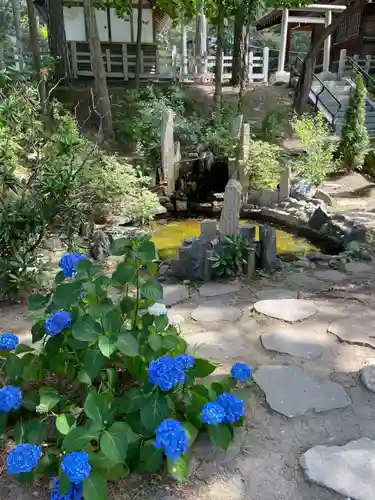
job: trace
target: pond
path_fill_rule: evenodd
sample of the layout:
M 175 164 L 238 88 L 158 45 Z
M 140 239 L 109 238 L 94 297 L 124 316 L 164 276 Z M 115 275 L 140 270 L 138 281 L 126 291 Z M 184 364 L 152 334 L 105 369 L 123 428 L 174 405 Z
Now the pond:
M 164 260 L 176 258 L 179 247 L 185 238 L 200 235 L 200 219 L 186 219 L 184 220 L 176 220 L 170 221 L 166 224 L 161 224 L 154 220 L 152 227 L 153 241 L 159 252 L 160 258 Z M 277 249 L 278 253 L 290 253 L 303 254 L 310 251 L 316 251 L 319 249 L 309 241 L 303 238 L 296 236 L 291 233 L 281 229 L 277 229 L 276 236 Z M 247 220 L 241 220 L 239 224 L 254 224 L 256 227 L 256 238 L 259 239 L 259 223 Z

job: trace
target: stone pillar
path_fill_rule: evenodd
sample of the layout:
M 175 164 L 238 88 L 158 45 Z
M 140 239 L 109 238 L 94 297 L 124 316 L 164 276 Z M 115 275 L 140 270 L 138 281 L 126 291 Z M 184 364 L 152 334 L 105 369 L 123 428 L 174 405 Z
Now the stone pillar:
M 268 83 L 268 79 L 269 61 L 269 49 L 268 47 L 264 47 L 263 54 L 263 67 L 262 65 L 263 81 L 264 83 Z
M 280 41 L 280 45 L 278 63 L 278 72 L 284 72 L 285 61 L 286 57 L 287 37 L 288 27 L 289 13 L 288 9 L 284 9 L 282 15 L 281 28 Z
M 330 65 L 331 40 L 331 35 L 330 35 L 324 40 L 323 61 L 323 71 L 329 71 Z M 325 17 L 325 27 L 327 27 L 331 25 L 332 21 L 332 10 L 331 12 L 330 10 L 326 12 Z
M 261 250 L 261 268 L 269 271 L 274 270 L 277 266 L 276 243 L 276 229 L 268 224 L 264 224 L 259 227 L 259 231 Z
M 234 138 L 236 138 L 240 139 L 243 122 L 243 116 L 242 114 L 235 117 L 232 122 L 232 134 Z
M 343 78 L 345 73 L 345 69 L 346 61 L 347 50 L 345 49 L 341 49 L 340 52 L 339 64 L 338 73 L 339 78 Z
M 280 177 L 279 188 L 279 194 L 278 198 L 280 202 L 281 201 L 286 199 L 290 196 L 291 182 L 291 170 L 289 166 L 285 166 L 283 171 Z
M 255 241 L 256 233 L 256 227 L 253 225 L 243 225 L 245 226 L 240 226 L 239 231 L 240 235 L 244 236 L 247 240 L 251 243 Z
M 245 276 L 248 281 L 251 280 L 255 273 L 256 269 L 256 256 L 255 249 L 251 249 L 248 254 L 247 258 L 246 271 Z
M 205 219 L 201 221 L 200 228 L 200 240 L 205 244 L 209 243 L 217 237 L 217 221 L 214 219 Z
M 197 72 L 197 76 L 201 78 L 207 71 L 207 20 L 204 11 L 203 4 L 203 0 L 202 0 L 198 8 L 198 14 L 196 18 L 196 32 L 195 51 L 195 55 Z
M 181 26 L 181 60 L 180 69 L 181 73 L 180 77 L 181 81 L 185 81 L 188 72 L 187 63 L 187 37 L 186 26 L 185 26 L 183 18 L 182 17 Z
M 230 236 L 238 233 L 239 229 L 239 217 L 241 205 L 242 191 L 242 187 L 239 181 L 234 179 L 230 179 L 227 184 L 225 190 L 223 207 L 220 219 L 220 237 L 221 241 L 226 236 Z
M 240 142 L 241 142 L 239 158 L 238 167 L 238 179 L 242 186 L 242 193 L 244 200 L 246 200 L 249 188 L 249 181 L 248 177 L 245 172 L 245 165 L 249 157 L 250 139 L 250 124 L 244 123 L 242 126 L 240 136 Z
M 175 158 L 174 133 L 174 115 L 173 111 L 168 109 L 164 113 L 162 120 L 161 141 L 161 157 L 162 173 L 164 182 L 167 186 L 167 197 L 174 193 L 175 186 L 175 173 L 174 162 Z
M 204 257 L 203 278 L 204 281 L 210 281 L 212 277 L 212 260 L 211 260 L 214 255 L 214 251 L 212 250 L 206 250 L 205 253 Z

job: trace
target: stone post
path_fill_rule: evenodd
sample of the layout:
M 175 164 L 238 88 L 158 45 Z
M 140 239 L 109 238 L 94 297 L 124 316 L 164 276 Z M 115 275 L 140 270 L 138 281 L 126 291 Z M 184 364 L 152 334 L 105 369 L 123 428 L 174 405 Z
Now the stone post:
M 205 219 L 201 221 L 200 226 L 200 239 L 204 245 L 209 243 L 216 238 L 217 234 L 217 221 L 214 219 Z
M 281 29 L 280 42 L 279 52 L 278 65 L 277 72 L 284 72 L 285 61 L 286 57 L 287 39 L 288 25 L 289 17 L 289 13 L 288 9 L 284 9 L 282 13 Z
M 164 113 L 162 120 L 161 141 L 161 155 L 162 173 L 164 181 L 167 185 L 167 196 L 171 196 L 175 188 L 175 174 L 174 170 L 175 150 L 173 134 L 174 136 L 174 114 L 172 110 L 168 109 Z
M 230 179 L 227 184 L 225 190 L 223 207 L 220 219 L 220 239 L 223 240 L 227 236 L 238 234 L 239 228 L 239 217 L 241 205 L 242 191 L 242 187 L 239 181 L 234 179 Z
M 260 236 L 261 254 L 261 268 L 269 271 L 274 270 L 277 266 L 276 241 L 276 229 L 268 224 L 264 224 L 259 227 Z
M 237 116 L 233 119 L 232 126 L 232 133 L 233 137 L 238 138 L 240 139 L 243 122 L 243 116 L 242 114 Z
M 250 139 L 250 125 L 247 123 L 243 123 L 241 130 L 240 137 L 240 150 L 238 166 L 238 179 L 242 186 L 242 192 L 243 200 L 246 202 L 249 188 L 249 182 L 248 177 L 245 173 L 245 166 L 247 161 L 249 157 Z
M 286 199 L 290 196 L 291 182 L 291 170 L 289 166 L 285 166 L 283 171 L 280 177 L 279 186 L 279 195 L 278 197 L 279 201 L 285 200 Z
M 203 279 L 205 281 L 210 281 L 212 277 L 212 262 L 211 258 L 215 255 L 213 250 L 206 250 L 205 253 L 204 258 Z
M 255 249 L 251 249 L 248 254 L 247 259 L 246 267 L 245 276 L 248 281 L 251 280 L 255 273 L 256 269 L 256 256 Z
M 330 35 L 325 38 L 324 42 L 323 57 L 323 71 L 329 71 L 330 65 L 331 40 L 332 39 L 331 35 Z M 330 10 L 326 12 L 325 17 L 325 26 L 326 28 L 331 25 L 332 21 L 332 10 L 331 12 Z
M 253 225 L 243 225 L 245 226 L 240 226 L 239 231 L 239 233 L 247 239 L 250 243 L 254 242 L 256 235 L 256 227 Z
M 263 83 L 268 83 L 268 79 L 269 63 L 269 49 L 268 47 L 264 47 L 263 54 L 263 64 L 262 68 L 263 78 Z
M 341 51 L 340 49 L 340 56 L 339 61 L 338 74 L 339 78 L 341 78 L 343 77 L 345 73 L 346 57 L 347 51 L 346 49 L 342 49 Z

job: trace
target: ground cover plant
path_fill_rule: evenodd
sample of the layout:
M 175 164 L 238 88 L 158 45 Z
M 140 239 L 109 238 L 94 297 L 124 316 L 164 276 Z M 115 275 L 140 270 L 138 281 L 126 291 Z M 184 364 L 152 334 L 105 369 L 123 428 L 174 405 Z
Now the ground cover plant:
M 165 305 L 158 302 L 163 297 L 162 285 L 154 278 L 157 268 L 155 247 L 147 236 L 130 240 L 122 239 L 114 241 L 112 254 L 122 258 L 111 276 L 103 274 L 101 267 L 79 254 L 69 253 L 62 257 L 54 291 L 46 295 L 34 294 L 29 297 L 29 307 L 36 319 L 31 331 L 34 344 L 30 346 L 21 344 L 16 336 L 10 333 L 0 336 L 0 353 L 4 386 L 0 391 L 0 412 L 2 431 L 16 443 L 6 457 L 6 471 L 24 483 L 47 477 L 53 482 L 50 500 L 106 500 L 108 482 L 125 478 L 131 471 L 152 472 L 165 468 L 172 477 L 181 481 L 186 479 L 188 474 L 189 452 L 199 432 L 207 431 L 213 444 L 225 450 L 233 437 L 234 427 L 242 425 L 245 412 L 244 401 L 235 395 L 236 386 L 251 377 L 250 367 L 237 362 L 227 377 L 209 382 L 201 380 L 215 371 L 215 363 L 187 354 L 187 345 L 176 326 L 170 325 Z

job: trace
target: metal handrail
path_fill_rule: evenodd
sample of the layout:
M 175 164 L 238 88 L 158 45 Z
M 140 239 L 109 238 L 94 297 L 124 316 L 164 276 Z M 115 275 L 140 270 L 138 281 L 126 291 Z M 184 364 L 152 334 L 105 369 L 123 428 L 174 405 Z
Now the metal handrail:
M 372 95 L 375 96 L 375 81 L 353 58 L 349 57 L 345 58 L 354 71 L 360 73 L 363 78 L 364 79 L 367 90 L 371 91 Z
M 315 98 L 315 108 L 318 109 L 318 103 L 320 102 L 327 112 L 331 115 L 332 119 L 331 125 L 333 125 L 337 114 L 338 114 L 342 106 L 342 104 L 319 77 L 313 72 L 313 79 L 315 78 L 319 83 L 322 87 L 320 91 L 317 93 L 312 89 L 309 90 L 314 94 Z M 337 109 L 334 114 L 327 106 L 319 97 L 325 90 L 328 93 L 338 105 Z M 303 64 L 302 59 L 297 56 L 295 66 L 296 72 L 299 77 L 300 74 L 298 67 L 298 63 Z

